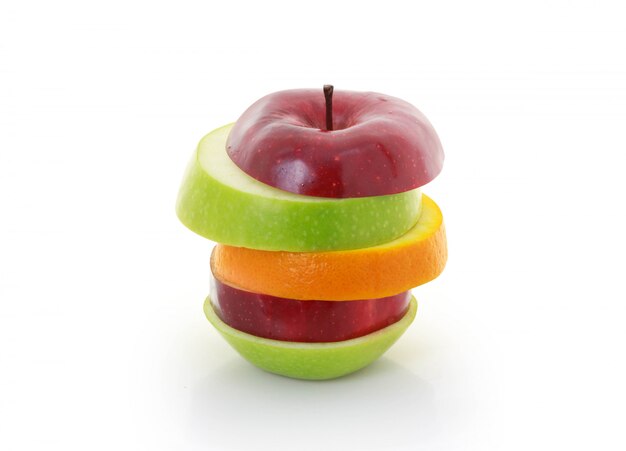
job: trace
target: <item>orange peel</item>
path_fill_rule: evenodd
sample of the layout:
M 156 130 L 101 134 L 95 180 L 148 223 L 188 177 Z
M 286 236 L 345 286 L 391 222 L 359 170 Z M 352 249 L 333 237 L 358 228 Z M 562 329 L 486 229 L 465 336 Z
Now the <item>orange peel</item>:
M 442 213 L 436 203 L 426 196 L 422 196 L 422 213 L 416 225 L 404 235 L 385 244 L 355 250 L 320 252 L 292 252 L 256 250 L 219 244 L 214 248 L 211 258 L 211 268 L 215 276 L 224 282 L 239 289 L 292 299 L 342 301 L 391 296 L 433 280 L 443 271 L 447 258 L 446 236 Z

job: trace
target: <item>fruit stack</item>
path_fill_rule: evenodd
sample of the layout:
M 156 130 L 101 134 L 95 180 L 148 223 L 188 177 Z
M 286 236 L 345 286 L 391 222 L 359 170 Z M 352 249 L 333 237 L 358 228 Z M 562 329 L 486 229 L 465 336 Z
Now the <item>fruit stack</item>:
M 286 376 L 305 379 L 330 379 L 354 372 L 379 358 L 402 334 L 415 318 L 417 305 L 409 290 L 440 275 L 448 256 L 441 210 L 419 190 L 440 173 L 444 156 L 438 137 L 427 119 L 411 104 L 383 94 L 343 91 L 334 93 L 329 85 L 323 90 L 292 90 L 273 93 L 254 103 L 236 123 L 213 131 L 202 139 L 187 171 L 178 198 L 177 213 L 181 221 L 194 232 L 219 243 L 211 254 L 212 290 L 203 307 L 208 320 L 242 356 L 262 369 Z

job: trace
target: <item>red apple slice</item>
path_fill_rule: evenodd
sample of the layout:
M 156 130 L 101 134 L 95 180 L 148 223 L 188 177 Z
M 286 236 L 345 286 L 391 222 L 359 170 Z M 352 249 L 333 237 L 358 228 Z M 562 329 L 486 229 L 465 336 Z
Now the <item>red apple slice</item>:
M 398 98 L 371 92 L 340 91 L 335 93 L 332 102 L 332 130 L 327 129 L 326 120 L 327 114 L 322 90 L 289 90 L 274 93 L 264 97 L 248 108 L 238 120 L 230 133 L 227 143 L 227 151 L 233 162 L 253 178 L 279 189 L 308 196 L 343 198 L 377 196 L 401 193 L 424 185 L 436 177 L 442 169 L 444 156 L 440 141 L 433 127 L 422 113 L 410 104 Z
M 304 301 L 288 299 L 241 290 L 225 284 L 214 278 L 211 298 L 217 314 L 223 322 L 235 329 L 259 337 L 283 341 L 300 342 L 336 342 L 363 336 L 388 326 L 400 320 L 406 312 L 409 304 L 410 293 L 406 292 L 383 298 L 341 302 L 308 300 Z

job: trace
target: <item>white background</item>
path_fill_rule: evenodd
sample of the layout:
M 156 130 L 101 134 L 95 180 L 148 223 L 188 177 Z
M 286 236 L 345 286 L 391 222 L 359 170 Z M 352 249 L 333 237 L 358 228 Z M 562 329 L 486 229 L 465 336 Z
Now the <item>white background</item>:
M 625 202 L 626 104 L 626 14 L 617 1 L 465 2 L 259 2 L 19 1 L 0 1 L 0 450 L 196 450 L 408 450 L 625 449 L 626 397 Z M 435 282 L 414 290 L 421 307 L 413 327 L 378 363 L 350 377 L 325 383 L 295 381 L 263 373 L 243 361 L 206 322 L 201 306 L 208 289 L 210 243 L 187 230 L 175 219 L 174 203 L 183 170 L 198 140 L 208 131 L 236 119 L 253 100 L 278 89 L 321 86 L 332 82 L 337 89 L 373 90 L 401 97 L 418 106 L 433 122 L 447 151 L 443 174 L 424 190 L 440 204 L 447 222 L 450 257 L 445 273 Z

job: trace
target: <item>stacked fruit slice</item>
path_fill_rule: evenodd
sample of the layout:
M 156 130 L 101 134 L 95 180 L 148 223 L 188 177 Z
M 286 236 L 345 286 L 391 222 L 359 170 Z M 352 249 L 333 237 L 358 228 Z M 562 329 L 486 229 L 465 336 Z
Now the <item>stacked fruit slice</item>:
M 285 91 L 269 95 L 252 105 L 235 124 L 217 129 L 202 139 L 187 171 L 178 197 L 177 212 L 182 222 L 193 231 L 218 243 L 211 257 L 212 291 L 203 308 L 208 319 L 232 346 L 250 362 L 270 372 L 303 379 L 329 379 L 356 371 L 378 358 L 400 337 L 416 316 L 417 303 L 408 290 L 438 277 L 445 264 L 447 253 L 442 215 L 436 204 L 418 189 L 438 174 L 444 157 L 437 136 L 427 120 L 413 107 L 398 99 L 374 93 L 341 92 L 332 97 L 332 90 L 326 89 L 326 103 L 321 93 L 311 90 Z

